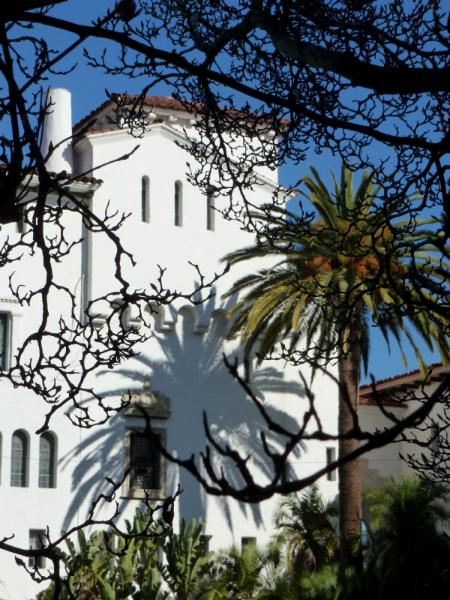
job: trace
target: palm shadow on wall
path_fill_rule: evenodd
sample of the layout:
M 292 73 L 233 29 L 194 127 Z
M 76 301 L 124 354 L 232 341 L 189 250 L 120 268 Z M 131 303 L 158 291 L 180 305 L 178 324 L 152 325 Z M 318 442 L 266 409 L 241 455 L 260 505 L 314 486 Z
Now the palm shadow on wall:
M 171 401 L 172 413 L 169 420 L 152 420 L 153 427 L 167 429 L 167 448 L 183 459 L 204 450 L 207 442 L 202 420 L 202 411 L 206 409 L 211 431 L 217 440 L 237 442 L 242 455 L 251 455 L 255 470 L 262 476 L 271 477 L 271 465 L 262 449 L 259 437 L 262 425 L 258 412 L 238 383 L 233 380 L 223 363 L 223 344 L 227 329 L 226 306 L 216 309 L 212 298 L 207 302 L 196 307 L 184 307 L 171 317 L 175 327 L 170 326 L 161 309 L 156 317 L 154 336 L 138 356 L 113 371 L 114 385 L 110 385 L 111 370 L 98 373 L 98 392 L 106 399 L 116 399 L 125 394 L 142 391 L 145 383 L 150 379 L 152 389 L 166 395 Z M 76 452 L 81 458 L 73 472 L 72 487 L 72 500 L 65 519 L 65 527 L 69 525 L 76 515 L 81 503 L 89 497 L 93 498 L 105 491 L 105 475 L 116 481 L 122 477 L 125 465 L 124 442 L 126 426 L 136 427 L 136 420 L 116 413 L 105 426 L 90 430 L 78 448 L 62 460 L 73 460 Z M 179 500 L 181 514 L 186 518 L 205 518 L 207 507 L 207 497 L 200 485 L 189 473 L 172 465 L 166 467 L 166 491 L 171 494 L 179 483 L 184 491 Z M 257 369 L 252 377 L 252 387 L 259 398 L 264 402 L 267 394 L 280 396 L 287 393 L 295 395 L 300 413 L 306 406 L 304 389 L 298 382 L 285 380 L 281 369 L 270 366 Z M 271 403 L 267 407 L 272 417 L 294 432 L 298 421 Z M 256 524 L 261 524 L 260 505 L 239 503 L 240 510 L 248 517 L 252 515 Z M 229 499 L 219 498 L 221 511 L 231 530 L 232 525 Z M 226 472 L 230 482 L 236 486 L 242 483 L 237 470 L 226 464 Z M 268 441 L 276 444 L 283 440 L 266 431 Z M 120 498 L 120 509 L 128 502 L 138 502 Z M 300 456 L 300 448 L 295 457 Z

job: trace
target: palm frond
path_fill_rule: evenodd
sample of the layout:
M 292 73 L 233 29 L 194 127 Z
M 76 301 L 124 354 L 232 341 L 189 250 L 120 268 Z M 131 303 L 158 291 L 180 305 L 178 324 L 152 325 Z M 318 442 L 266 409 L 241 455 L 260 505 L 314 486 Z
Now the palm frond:
M 367 369 L 370 349 L 369 316 L 376 323 L 388 345 L 391 338 L 396 341 L 406 367 L 407 358 L 403 348 L 405 341 L 410 345 L 420 365 L 424 368 L 419 339 L 429 348 L 437 348 L 445 361 L 449 360 L 450 348 L 443 330 L 448 329 L 448 321 L 434 312 L 405 312 L 403 297 L 408 293 L 414 301 L 429 300 L 432 304 L 450 282 L 450 270 L 445 262 L 439 232 L 429 225 L 436 225 L 433 219 L 418 220 L 414 229 L 410 223 L 392 222 L 375 204 L 380 190 L 374 186 L 375 173 L 364 173 L 357 188 L 353 191 L 353 173 L 343 165 L 339 184 L 333 175 L 334 194 L 330 193 L 316 170 L 311 168 L 311 177 L 304 178 L 308 199 L 319 215 L 315 222 L 303 221 L 279 207 L 265 207 L 260 219 L 266 228 L 255 245 L 231 253 L 224 259 L 233 264 L 264 258 L 273 259 L 272 265 L 240 279 L 232 285 L 225 297 L 242 296 L 229 313 L 233 320 L 230 330 L 232 336 L 239 334 L 245 343 L 245 354 L 251 353 L 256 343 L 264 355 L 285 336 L 290 336 L 290 348 L 302 339 L 313 363 L 339 355 L 339 345 L 343 339 L 339 332 L 360 311 L 360 345 L 363 367 Z

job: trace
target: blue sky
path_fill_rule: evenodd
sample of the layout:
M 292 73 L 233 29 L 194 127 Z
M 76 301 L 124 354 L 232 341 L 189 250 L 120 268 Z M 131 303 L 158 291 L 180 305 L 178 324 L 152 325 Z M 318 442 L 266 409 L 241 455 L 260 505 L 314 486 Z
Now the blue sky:
M 69 88 L 72 94 L 73 102 L 73 121 L 78 121 L 106 99 L 105 89 L 114 92 L 138 93 L 145 83 L 143 79 L 132 79 L 122 76 L 107 76 L 98 69 L 89 68 L 80 50 L 71 56 L 70 60 L 65 63 L 64 67 L 72 66 L 75 68 L 69 74 L 50 77 L 45 84 Z M 371 356 L 369 368 L 376 378 L 388 377 L 405 371 L 400 354 L 393 343 L 390 353 L 383 339 L 374 326 L 373 331 Z M 309 171 L 309 166 L 313 164 L 327 181 L 331 169 L 339 173 L 340 161 L 325 149 L 321 154 L 311 153 L 303 165 L 285 164 L 280 171 L 281 183 L 292 184 Z M 97 0 L 93 2 L 70 0 L 56 8 L 59 16 L 86 23 L 96 16 L 101 16 L 113 3 L 109 0 Z M 75 39 L 68 34 L 47 30 L 44 35 L 51 47 L 63 48 Z M 151 90 L 153 95 L 170 95 L 170 88 L 161 82 Z M 100 53 L 104 47 L 102 42 L 95 41 L 89 43 L 90 49 Z M 408 352 L 408 370 L 416 368 L 417 364 L 413 354 Z M 424 357 L 431 362 L 438 360 L 424 349 Z M 110 48 L 111 61 L 118 50 Z

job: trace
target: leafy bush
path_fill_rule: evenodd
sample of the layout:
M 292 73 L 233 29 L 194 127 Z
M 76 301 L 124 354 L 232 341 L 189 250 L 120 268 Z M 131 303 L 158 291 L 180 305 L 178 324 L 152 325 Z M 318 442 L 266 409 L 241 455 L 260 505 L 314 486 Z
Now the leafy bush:
M 93 533 L 89 539 L 79 531 L 77 545 L 70 541 L 63 561 L 69 575 L 65 580 L 61 600 L 72 598 L 79 600 L 368 600 L 425 600 L 449 600 L 450 580 L 450 539 L 440 526 L 450 518 L 445 508 L 446 490 L 440 485 L 416 479 L 405 479 L 398 483 L 391 482 L 383 490 L 370 493 L 368 499 L 372 519 L 369 528 L 369 541 L 364 570 L 358 573 L 354 568 L 340 569 L 337 562 L 338 542 L 333 522 L 337 512 L 325 503 L 315 487 L 300 496 L 292 496 L 283 500 L 274 519 L 279 531 L 265 549 L 250 543 L 241 550 L 235 547 L 219 552 L 207 552 L 202 523 L 181 521 L 178 535 L 162 521 L 154 521 L 151 513 L 138 510 L 132 522 L 126 522 L 126 536 L 122 537 L 115 531 Z M 40 594 L 41 600 L 51 600 L 53 587 Z

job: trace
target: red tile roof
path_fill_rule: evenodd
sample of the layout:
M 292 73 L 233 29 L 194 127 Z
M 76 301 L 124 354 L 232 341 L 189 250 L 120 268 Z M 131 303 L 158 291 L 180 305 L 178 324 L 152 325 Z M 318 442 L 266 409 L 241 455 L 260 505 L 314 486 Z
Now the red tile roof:
M 391 398 L 392 391 L 401 387 L 405 388 L 420 385 L 425 379 L 420 370 L 416 369 L 408 372 L 381 379 L 371 383 L 360 386 L 359 401 L 361 405 L 377 405 L 375 393 L 378 401 L 382 401 L 383 405 L 402 407 L 401 403 Z M 437 381 L 441 379 L 450 372 L 450 365 L 445 366 L 439 362 L 429 365 L 431 371 L 427 380 L 427 382 Z
M 112 96 L 96 108 L 74 125 L 73 130 L 78 131 L 96 119 L 104 111 L 115 106 L 117 100 L 131 104 L 136 101 L 137 106 L 146 106 L 150 108 L 163 109 L 171 111 L 188 113 L 202 112 L 204 108 L 202 104 L 176 99 L 170 96 L 151 96 L 141 97 L 137 95 L 129 95 L 111 94 Z M 259 122 L 263 122 L 266 119 L 271 118 L 267 115 L 258 115 L 234 109 L 228 109 L 224 112 L 232 119 L 250 119 L 252 117 Z M 97 132 L 107 130 L 118 129 L 114 124 L 106 128 L 96 125 L 94 122 L 85 133 Z M 289 121 L 285 119 L 277 121 L 285 128 Z
M 412 376 L 421 376 L 421 373 L 419 369 L 411 370 L 411 371 L 381 379 L 375 381 L 376 386 L 389 382 L 391 383 L 391 387 L 395 387 L 396 385 L 400 385 L 405 378 L 409 378 Z M 440 363 L 434 363 L 428 366 L 433 371 L 440 368 L 446 368 Z M 360 391 L 371 390 L 373 386 L 372 382 L 361 386 L 360 387 Z M 450 367 L 447 367 L 448 370 Z
M 140 99 L 140 97 L 136 95 L 128 95 L 120 99 L 123 100 L 129 100 L 130 103 L 137 101 L 139 99 L 139 102 L 146 106 L 150 107 L 166 109 L 174 111 L 190 112 L 189 107 L 192 109 L 199 109 L 199 106 L 189 102 L 183 102 L 169 96 L 165 97 L 161 96 L 147 96 Z M 111 108 L 115 105 L 117 100 L 121 96 L 118 94 L 112 94 L 110 98 L 109 98 L 74 125 L 73 129 L 76 131 L 87 125 L 89 122 L 94 120 L 102 112 L 106 109 Z

